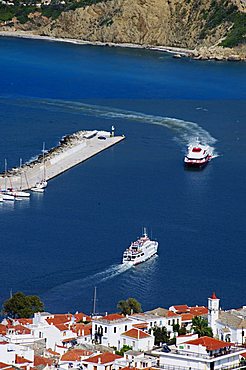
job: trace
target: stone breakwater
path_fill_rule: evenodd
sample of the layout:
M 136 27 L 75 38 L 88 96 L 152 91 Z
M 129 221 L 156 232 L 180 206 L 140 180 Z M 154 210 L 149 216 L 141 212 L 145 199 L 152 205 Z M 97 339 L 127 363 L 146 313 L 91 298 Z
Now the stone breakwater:
M 57 146 L 39 155 L 37 158 L 30 162 L 24 164 L 20 167 L 12 169 L 0 174 L 0 188 L 2 189 L 11 188 L 16 189 L 28 190 L 35 186 L 37 182 L 39 182 L 44 179 L 49 180 L 55 177 L 74 166 L 88 159 L 106 149 L 118 143 L 124 139 L 124 136 L 112 136 L 110 132 L 93 130 L 95 131 L 80 131 L 63 137 Z

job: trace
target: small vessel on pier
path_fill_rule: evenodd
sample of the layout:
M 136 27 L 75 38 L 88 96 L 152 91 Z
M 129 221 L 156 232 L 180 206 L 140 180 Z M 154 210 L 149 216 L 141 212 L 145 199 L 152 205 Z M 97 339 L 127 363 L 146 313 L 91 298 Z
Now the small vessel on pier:
M 184 163 L 186 167 L 200 168 L 204 166 L 211 160 L 212 156 L 211 148 L 207 145 L 205 145 L 201 144 L 199 140 L 197 139 L 195 143 L 190 143 L 187 149 L 187 152 L 184 158 Z
M 143 236 L 141 237 L 137 240 L 131 243 L 130 247 L 125 250 L 123 254 L 123 259 L 122 264 L 136 265 L 146 261 L 147 260 L 156 254 L 158 249 L 158 243 L 159 242 L 150 240 L 147 234 L 146 228 L 144 228 Z
M 28 198 L 30 197 L 30 193 L 23 191 L 19 190 L 15 190 L 11 188 L 10 188 L 5 191 L 4 192 L 5 195 L 13 196 L 19 198 Z
M 35 187 L 33 187 L 30 189 L 34 192 L 36 192 L 43 193 L 45 188 L 46 188 L 48 183 L 46 182 L 48 181 L 43 180 L 43 181 L 36 183 Z

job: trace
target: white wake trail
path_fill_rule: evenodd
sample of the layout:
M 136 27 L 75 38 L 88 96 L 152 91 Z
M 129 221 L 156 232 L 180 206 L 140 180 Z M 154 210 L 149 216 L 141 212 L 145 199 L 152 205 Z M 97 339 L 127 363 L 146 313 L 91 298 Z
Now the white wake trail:
M 80 102 L 57 100 L 41 100 L 38 102 L 51 108 L 60 108 L 74 112 L 80 112 L 86 115 L 105 118 L 106 119 L 116 119 L 146 123 L 161 126 L 173 130 L 177 136 L 177 140 L 183 144 L 187 144 L 191 141 L 198 137 L 204 143 L 212 146 L 217 141 L 210 133 L 194 122 L 182 120 L 177 118 L 148 114 L 116 108 L 98 105 L 87 104 Z
M 84 278 L 73 280 L 63 284 L 54 287 L 45 293 L 44 296 L 49 295 L 56 296 L 58 295 L 65 296 L 68 292 L 70 297 L 73 291 L 76 296 L 76 292 L 82 288 L 86 288 L 88 287 L 97 285 L 110 279 L 112 279 L 126 271 L 131 267 L 126 265 L 120 264 L 116 265 L 112 265 L 103 271 L 93 274 Z

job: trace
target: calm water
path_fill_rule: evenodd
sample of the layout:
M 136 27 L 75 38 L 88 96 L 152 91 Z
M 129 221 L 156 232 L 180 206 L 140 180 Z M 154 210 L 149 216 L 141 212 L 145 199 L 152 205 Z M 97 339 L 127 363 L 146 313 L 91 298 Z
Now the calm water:
M 89 313 L 92 306 L 93 287 L 97 286 L 98 294 L 97 311 L 115 311 L 118 300 L 134 296 L 141 302 L 144 309 L 175 304 L 206 304 L 207 296 L 214 290 L 221 299 L 223 307 L 235 307 L 245 304 L 245 288 L 246 230 L 245 226 L 246 182 L 246 75 L 245 64 L 202 62 L 187 60 L 176 60 L 162 53 L 146 51 L 71 45 L 49 42 L 0 38 L 0 166 L 3 171 L 5 157 L 10 167 L 18 164 L 20 156 L 25 161 L 40 153 L 44 140 L 47 147 L 55 146 L 62 135 L 82 129 L 109 129 L 114 123 L 117 133 L 126 135 L 125 141 L 51 181 L 45 194 L 32 194 L 30 201 L 0 204 L 1 232 L 1 285 L 0 302 L 8 298 L 10 290 L 40 295 L 49 311 L 57 312 L 82 310 Z M 142 226 L 147 226 L 159 243 L 159 256 L 141 265 L 127 270 L 120 265 L 123 249 L 141 233 Z M 183 168 L 182 160 L 186 144 L 197 135 L 213 147 L 217 157 L 202 171 L 188 171 Z

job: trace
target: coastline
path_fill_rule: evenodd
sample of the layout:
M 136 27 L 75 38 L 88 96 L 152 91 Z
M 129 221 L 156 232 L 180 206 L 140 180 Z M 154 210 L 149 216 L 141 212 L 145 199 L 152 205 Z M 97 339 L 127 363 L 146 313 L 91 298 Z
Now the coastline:
M 73 43 L 71 44 L 84 45 L 101 46 L 116 47 L 138 49 L 143 49 L 155 51 L 165 52 L 176 55 L 188 57 L 192 57 L 195 51 L 190 49 L 174 47 L 164 46 L 157 46 L 145 45 L 129 43 L 118 43 L 95 41 L 95 42 L 84 40 L 69 38 L 58 38 L 50 36 L 44 36 L 30 32 L 22 31 L 0 31 L 0 37 L 8 37 L 23 38 L 40 40 L 44 40 L 54 42 Z
M 41 35 L 28 31 L 23 31 L 19 30 L 15 31 L 0 31 L 0 37 L 7 37 L 22 38 L 39 40 L 43 40 L 53 42 L 60 42 L 73 44 L 80 45 L 85 45 L 114 47 L 149 50 L 161 52 L 165 52 L 173 55 L 174 58 L 180 58 L 185 57 L 190 58 L 195 60 L 206 61 L 223 61 L 246 62 L 246 48 L 240 52 L 237 50 L 228 48 L 224 48 L 220 46 L 202 47 L 198 49 L 191 49 L 178 47 L 166 46 L 157 46 L 145 44 L 123 43 L 118 43 L 95 41 L 84 40 L 71 38 L 66 38 L 49 36 Z

